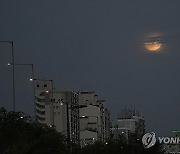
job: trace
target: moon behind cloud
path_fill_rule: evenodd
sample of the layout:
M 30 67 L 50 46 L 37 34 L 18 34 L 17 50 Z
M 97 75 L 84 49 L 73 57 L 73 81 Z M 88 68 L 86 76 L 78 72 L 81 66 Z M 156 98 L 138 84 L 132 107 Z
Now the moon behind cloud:
M 152 42 L 148 42 L 144 43 L 144 44 L 146 48 L 147 49 L 152 52 L 156 52 L 160 49 L 162 44 L 158 41 L 154 41 Z

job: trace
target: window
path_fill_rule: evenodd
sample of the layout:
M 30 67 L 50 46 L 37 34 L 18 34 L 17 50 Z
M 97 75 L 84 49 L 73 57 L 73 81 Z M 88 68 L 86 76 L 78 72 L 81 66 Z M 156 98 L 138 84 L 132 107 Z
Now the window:
M 47 87 L 47 84 L 44 84 L 44 87 Z
M 36 86 L 37 88 L 40 87 L 38 83 Z

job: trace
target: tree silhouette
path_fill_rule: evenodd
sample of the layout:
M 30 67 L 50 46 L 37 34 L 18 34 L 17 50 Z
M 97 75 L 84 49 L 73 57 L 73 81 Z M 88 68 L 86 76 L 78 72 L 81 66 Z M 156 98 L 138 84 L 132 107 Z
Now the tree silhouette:
M 32 122 L 32 119 L 28 116 L 21 112 L 8 112 L 6 109 L 2 108 L 0 110 L 0 153 L 12 154 L 45 154 L 54 153 L 52 154 L 61 153 L 66 153 L 66 141 L 65 136 L 59 133 L 53 128 L 34 122 Z

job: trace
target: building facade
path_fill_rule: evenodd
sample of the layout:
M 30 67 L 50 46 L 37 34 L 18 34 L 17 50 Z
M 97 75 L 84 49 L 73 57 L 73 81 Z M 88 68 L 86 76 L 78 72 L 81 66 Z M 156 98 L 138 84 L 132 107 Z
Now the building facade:
M 79 117 L 78 98 L 78 94 L 74 92 L 70 91 L 55 91 L 53 92 L 54 98 L 54 126 L 55 126 L 57 131 L 60 132 L 68 137 L 71 142 L 71 143 L 78 144 L 79 144 Z
M 79 144 L 79 121 L 78 94 L 72 91 L 58 91 L 54 89 L 53 88 L 52 81 L 44 80 L 36 80 L 35 83 L 35 106 L 36 120 L 40 123 L 45 124 L 51 127 L 55 127 L 57 131 L 67 136 L 68 140 L 72 143 Z
M 118 114 L 118 118 L 113 125 L 114 126 L 110 129 L 112 130 L 112 134 L 113 138 L 117 139 L 118 138 L 121 136 L 122 136 L 126 137 L 127 141 L 129 139 L 129 135 L 132 134 L 136 134 L 137 138 L 139 138 L 139 139 L 143 136 L 145 129 L 145 121 L 143 116 L 139 112 L 134 109 L 124 109 Z
M 36 117 L 35 117 L 38 122 L 43 124 L 47 124 L 49 126 L 53 126 L 54 121 L 53 110 L 53 101 L 52 103 L 53 96 L 53 92 L 52 94 L 53 89 L 52 86 L 53 86 L 51 81 L 43 81 L 43 82 L 39 80 L 35 80 L 35 111 Z
M 81 146 L 83 146 L 94 143 L 96 141 L 100 141 L 105 142 L 110 136 L 110 113 L 105 106 L 106 101 L 102 100 L 98 100 L 98 96 L 93 92 L 82 92 L 76 93 L 72 91 L 58 91 L 53 88 L 53 84 L 51 80 L 35 80 L 35 106 L 36 120 L 40 123 L 45 124 L 51 127 L 55 127 L 57 131 L 67 136 L 67 138 L 71 145 L 81 143 Z
M 105 101 L 103 100 L 98 100 L 98 96 L 94 93 L 96 92 L 79 92 L 79 107 L 80 129 L 80 138 L 81 146 L 83 146 L 94 143 L 96 141 L 100 141 L 105 142 L 110 136 L 110 112 L 104 107 Z

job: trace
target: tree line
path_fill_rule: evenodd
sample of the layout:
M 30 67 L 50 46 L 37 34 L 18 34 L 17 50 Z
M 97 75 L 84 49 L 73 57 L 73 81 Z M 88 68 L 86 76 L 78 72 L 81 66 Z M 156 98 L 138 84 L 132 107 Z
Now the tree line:
M 43 124 L 36 122 L 29 116 L 22 112 L 7 111 L 5 108 L 0 108 L 0 153 L 3 154 L 68 154 L 69 152 L 66 136 L 58 132 L 53 128 Z M 144 149 L 144 148 L 141 142 L 135 139 L 135 134 L 132 134 L 129 143 L 122 137 L 118 137 L 120 138 L 115 140 L 109 139 L 106 143 L 98 142 L 93 143 L 95 144 L 90 145 L 80 148 L 80 145 L 76 145 L 76 147 L 72 154 L 102 154 L 100 153 L 107 154 L 162 154 L 163 152 L 161 144 L 157 144 L 153 147 L 149 149 Z

